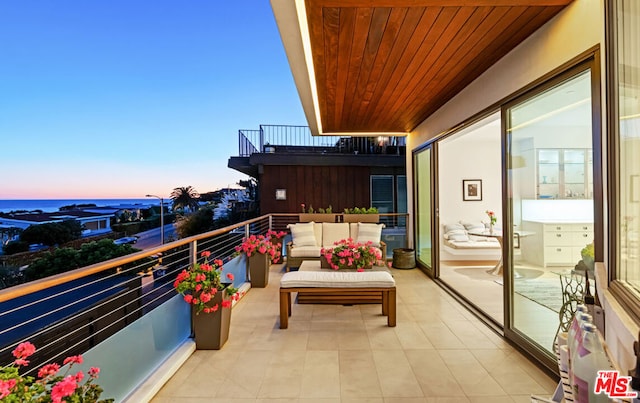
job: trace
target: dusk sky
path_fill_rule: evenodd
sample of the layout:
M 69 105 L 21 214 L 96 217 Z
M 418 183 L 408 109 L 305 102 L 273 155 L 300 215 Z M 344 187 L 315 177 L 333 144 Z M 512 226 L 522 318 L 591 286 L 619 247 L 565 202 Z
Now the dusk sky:
M 139 198 L 152 193 L 166 198 L 174 187 L 192 186 L 201 193 L 228 186 L 248 177 L 227 167 L 228 157 L 238 155 L 237 129 L 257 129 L 260 124 L 307 125 L 268 0 L 219 1 L 209 0 L 121 0 L 99 1 L 73 0 L 40 1 L 32 0 L 1 0 L 0 8 L 0 199 L 45 198 Z

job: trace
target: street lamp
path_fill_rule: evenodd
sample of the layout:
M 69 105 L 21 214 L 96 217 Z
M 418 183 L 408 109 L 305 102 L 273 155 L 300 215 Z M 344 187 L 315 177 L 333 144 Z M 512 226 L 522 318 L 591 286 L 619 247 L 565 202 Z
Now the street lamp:
M 161 211 L 160 209 L 160 214 L 161 240 L 161 245 L 165 244 L 164 243 L 164 215 L 163 198 L 155 195 L 152 195 L 148 194 L 144 197 L 154 197 L 160 200 L 160 205 Z

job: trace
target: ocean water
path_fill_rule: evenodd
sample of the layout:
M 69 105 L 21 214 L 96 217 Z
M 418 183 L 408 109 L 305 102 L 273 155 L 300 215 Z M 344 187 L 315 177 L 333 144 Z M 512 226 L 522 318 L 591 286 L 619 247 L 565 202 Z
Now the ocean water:
M 104 206 L 115 207 L 123 205 L 141 204 L 146 206 L 159 205 L 159 200 L 154 198 L 141 198 L 139 199 L 50 199 L 0 200 L 0 212 L 4 213 L 17 210 L 41 210 L 44 212 L 58 212 L 60 207 L 76 204 L 94 204 L 100 207 Z

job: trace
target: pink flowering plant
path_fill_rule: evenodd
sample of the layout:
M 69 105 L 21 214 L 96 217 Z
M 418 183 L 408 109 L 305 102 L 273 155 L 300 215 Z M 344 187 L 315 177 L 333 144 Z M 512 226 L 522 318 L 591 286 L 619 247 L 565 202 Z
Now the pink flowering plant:
M 370 268 L 375 264 L 380 265 L 384 265 L 382 258 L 382 254 L 379 248 L 373 246 L 372 242 L 362 243 L 355 242 L 351 237 L 347 239 L 338 241 L 334 243 L 334 248 L 321 248 L 321 254 L 327 261 L 330 267 L 335 270 L 344 269 L 350 269 L 354 268 L 360 272 L 366 268 Z
M 208 260 L 212 252 L 207 251 L 203 251 L 200 256 L 205 260 L 201 263 L 197 263 L 179 273 L 174 283 L 174 287 L 177 292 L 181 294 L 187 303 L 194 306 L 198 315 L 200 312 L 209 313 L 217 312 L 220 308 L 219 304 L 210 304 L 216 293 L 226 289 L 227 294 L 231 296 L 231 299 L 223 299 L 221 303 L 223 309 L 231 306 L 233 300 L 239 299 L 238 289 L 228 284 L 222 283 L 223 262 L 215 258 L 211 264 Z M 225 277 L 232 283 L 234 277 L 232 273 L 227 273 Z
M 274 238 L 276 240 L 280 240 L 284 238 L 285 235 L 286 237 L 287 232 L 283 231 L 277 231 L 269 229 L 266 234 L 266 237 L 270 239 L 273 243 Z
M 280 263 L 282 259 L 282 247 L 284 238 L 288 233 L 284 231 L 277 231 L 269 229 L 266 234 L 266 236 L 270 241 L 276 250 L 274 257 L 271 257 L 271 263 Z
M 251 235 L 244 239 L 241 245 L 235 247 L 236 252 L 241 253 L 245 253 L 249 258 L 256 253 L 264 254 L 268 255 L 271 262 L 278 262 L 281 256 L 281 244 L 272 242 L 272 237 L 263 235 Z
M 67 357 L 63 362 L 62 366 L 66 366 L 65 372 L 60 374 L 61 366 L 56 363 L 47 364 L 40 368 L 36 377 L 23 375 L 20 374 L 20 368 L 28 366 L 29 362 L 28 358 L 35 353 L 36 348 L 31 342 L 22 342 L 11 352 L 15 358 L 12 364 L 0 369 L 0 402 L 5 403 L 31 402 L 54 403 L 71 402 L 94 403 L 112 403 L 114 399 L 98 399 L 104 390 L 95 383 L 99 373 L 99 368 L 93 367 L 87 372 L 87 376 L 81 371 L 72 374 L 73 364 L 80 364 L 84 361 L 81 355 Z

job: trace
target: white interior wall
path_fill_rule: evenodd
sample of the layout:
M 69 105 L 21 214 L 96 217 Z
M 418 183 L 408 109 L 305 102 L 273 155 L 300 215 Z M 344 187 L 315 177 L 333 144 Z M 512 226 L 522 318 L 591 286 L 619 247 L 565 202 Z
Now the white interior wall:
M 495 211 L 498 215 L 498 219 L 501 220 L 501 167 L 500 144 L 500 129 L 497 124 L 490 127 L 481 129 L 442 143 L 439 147 L 439 192 L 438 190 L 440 224 L 446 224 L 463 221 L 481 221 L 488 222 L 488 218 L 484 211 L 489 210 Z M 465 179 L 482 179 L 482 201 L 463 201 L 463 187 L 461 182 Z
M 602 50 L 601 69 L 605 73 L 604 6 L 603 1 L 593 0 L 576 0 L 555 17 L 494 65 L 416 128 L 407 138 L 407 149 L 411 150 L 445 132 L 526 86 L 598 44 Z M 603 291 L 606 323 L 606 337 L 615 360 L 625 368 L 630 368 L 634 355 L 630 341 L 634 341 L 639 329 L 614 300 L 605 287 Z M 413 191 L 410 185 L 408 191 L 410 214 L 413 215 Z M 407 152 L 407 167 L 412 167 L 412 155 Z M 407 174 L 408 183 L 413 183 L 413 174 L 409 168 Z M 606 119 L 603 113 L 602 132 L 605 133 Z M 602 111 L 606 110 L 606 99 L 602 98 Z M 603 73 L 601 87 L 606 88 Z M 605 197 L 604 209 L 607 210 L 607 201 Z M 600 144 L 606 150 L 604 141 Z M 605 160 L 603 166 L 607 164 L 605 151 Z

